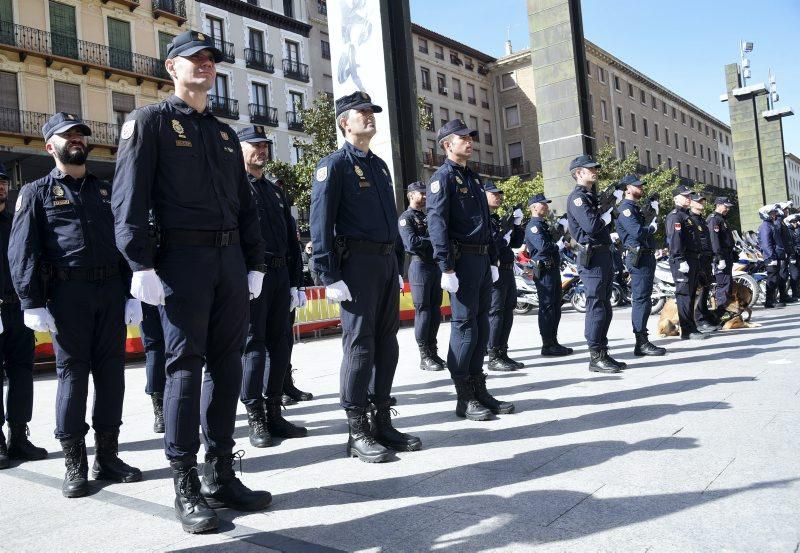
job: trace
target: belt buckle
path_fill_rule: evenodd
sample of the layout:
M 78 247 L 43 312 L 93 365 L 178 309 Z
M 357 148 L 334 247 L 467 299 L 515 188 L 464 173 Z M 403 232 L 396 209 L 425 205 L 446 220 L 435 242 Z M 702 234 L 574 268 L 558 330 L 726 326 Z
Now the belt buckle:
M 223 231 L 216 234 L 215 245 L 218 247 L 222 247 L 230 245 L 231 231 Z

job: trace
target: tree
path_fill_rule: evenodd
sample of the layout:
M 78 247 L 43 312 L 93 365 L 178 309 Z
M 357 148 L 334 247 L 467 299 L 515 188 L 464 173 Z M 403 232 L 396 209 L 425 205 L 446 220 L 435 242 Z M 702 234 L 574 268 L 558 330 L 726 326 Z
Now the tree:
M 417 103 L 418 111 L 419 123 L 421 130 L 428 130 L 432 128 L 433 122 L 433 117 L 432 113 L 427 110 L 426 105 L 426 98 L 423 96 L 417 96 Z
M 521 205 L 523 213 L 525 213 L 525 222 L 529 218 L 527 209 L 526 208 L 528 199 L 533 195 L 544 192 L 544 183 L 542 175 L 539 173 L 533 179 L 523 180 L 518 176 L 514 176 L 502 181 L 497 182 L 497 187 L 503 191 L 504 201 L 503 205 L 498 209 L 498 213 L 501 217 L 512 211 L 515 206 Z

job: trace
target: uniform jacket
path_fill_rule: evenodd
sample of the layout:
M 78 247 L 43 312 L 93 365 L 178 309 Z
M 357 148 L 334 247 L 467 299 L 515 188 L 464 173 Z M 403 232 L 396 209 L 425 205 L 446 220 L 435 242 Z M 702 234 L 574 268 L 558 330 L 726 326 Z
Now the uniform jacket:
M 579 244 L 586 245 L 611 245 L 610 231 L 601 217 L 602 213 L 598 213 L 598 203 L 595 193 L 583 186 L 577 185 L 568 197 L 567 206 L 567 216 L 570 233 Z
M 667 215 L 665 222 L 668 246 L 671 258 L 675 259 L 679 263 L 687 259 L 687 257 L 695 258 L 700 253 L 701 249 L 698 233 L 695 232 L 695 226 L 689 215 L 688 208 L 676 208 Z
M 729 263 L 733 260 L 735 256 L 733 235 L 725 216 L 716 212 L 712 212 L 707 219 L 707 224 L 709 231 L 712 250 L 714 255 L 720 260 L 724 260 Z
M 560 259 L 560 253 L 557 245 L 553 240 L 550 232 L 549 225 L 544 219 L 537 217 L 532 217 L 528 223 L 524 235 L 525 244 L 532 261 L 539 262 L 550 262 L 558 268 Z
M 622 201 L 618 207 L 618 217 L 616 220 L 616 229 L 623 245 L 629 249 L 641 248 L 646 249 L 655 249 L 655 244 L 654 231 L 646 221 L 637 202 L 627 198 Z
M 290 286 L 295 287 L 300 286 L 302 282 L 302 274 L 298 274 L 297 270 L 300 247 L 297 237 L 297 228 L 291 212 L 289 203 L 282 189 L 264 177 L 256 178 L 248 173 L 247 177 L 257 206 L 262 236 L 265 244 L 265 258 L 267 262 L 274 257 L 282 257 L 286 259 L 286 265 L 289 269 Z
M 412 255 L 418 256 L 424 260 L 429 262 L 433 261 L 433 249 L 428 232 L 427 218 L 424 212 L 409 207 L 399 218 L 398 223 L 399 233 L 402 240 L 405 251 Z
M 512 248 L 521 248 L 525 235 L 524 229 L 520 226 L 512 226 L 507 243 L 505 237 L 509 230 L 503 228 L 499 214 L 494 213 L 490 215 L 490 220 L 492 228 L 492 237 L 497 253 L 499 263 L 504 264 L 512 263 L 515 258 Z

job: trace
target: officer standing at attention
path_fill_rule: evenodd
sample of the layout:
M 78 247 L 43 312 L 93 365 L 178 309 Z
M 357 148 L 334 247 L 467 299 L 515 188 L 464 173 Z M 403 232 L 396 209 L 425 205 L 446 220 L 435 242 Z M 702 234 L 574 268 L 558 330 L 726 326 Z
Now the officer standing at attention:
M 594 192 L 594 187 L 597 183 L 599 164 L 590 155 L 583 155 L 574 159 L 570 164 L 569 169 L 577 184 L 568 197 L 567 206 L 567 216 L 570 233 L 578 244 L 577 253 L 577 263 L 580 276 L 586 291 L 585 336 L 589 347 L 590 357 L 589 370 L 594 372 L 615 373 L 626 368 L 626 364 L 615 360 L 609 355 L 607 334 L 612 318 L 612 307 L 610 302 L 614 270 L 610 249 L 611 241 L 609 227 L 611 222 L 613 206 L 603 213 L 598 213 L 598 201 Z
M 800 259 L 800 214 L 796 213 L 786 217 L 784 221 L 788 228 L 791 239 L 791 246 L 788 252 L 788 258 L 790 277 L 790 289 L 792 293 L 792 298 L 800 300 L 800 267 L 797 266 Z
M 437 134 L 438 141 L 448 157 L 431 178 L 426 189 L 428 224 L 435 259 L 442 273 L 441 287 L 450 293 L 452 318 L 447 364 L 457 392 L 456 416 L 478 421 L 487 420 L 494 414 L 508 414 L 514 411 L 514 404 L 495 399 L 486 389 L 486 376 L 482 369 L 489 333 L 488 313 L 491 299 L 491 284 L 498 280 L 497 253 L 492 237 L 490 214 L 486 197 L 477 174 L 466 165 L 473 151 L 472 142 L 478 131 L 469 129 L 462 120 L 456 119 L 443 124 Z
M 382 111 L 365 92 L 355 92 L 335 100 L 335 123 L 346 140 L 343 147 L 321 160 L 317 166 L 312 190 L 310 215 L 314 262 L 325 285 L 328 301 L 341 302 L 343 354 L 341 370 L 341 404 L 347 414 L 349 429 L 347 454 L 368 462 L 383 462 L 389 457 L 389 450 L 414 451 L 421 449 L 421 439 L 395 430 L 391 421 L 391 389 L 399 354 L 397 336 L 399 325 L 399 284 L 402 280 L 396 254 L 398 227 L 393 185 L 387 164 L 368 148 L 377 131 L 374 114 Z M 370 400 L 376 409 L 374 433 L 370 433 L 367 409 Z M 368 398 L 374 368 L 374 394 Z
M 791 286 L 790 269 L 790 265 L 791 253 L 793 249 L 793 238 L 788 228 L 784 223 L 788 210 L 793 205 L 791 201 L 778 203 L 778 216 L 775 221 L 777 232 L 780 238 L 780 242 L 783 247 L 781 254 L 780 272 L 781 286 L 779 290 L 779 295 L 780 301 L 787 304 L 797 302 L 797 298 L 787 295 Z
M 11 231 L 13 216 L 7 208 L 9 177 L 2 163 L 0 163 L 0 240 L 2 240 L 2 272 L 0 276 L 0 284 L 2 288 L 2 298 L 0 326 L 0 469 L 8 468 L 10 459 L 27 460 L 40 460 L 46 458 L 47 450 L 34 446 L 28 439 L 28 422 L 32 419 L 33 399 L 33 381 L 34 351 L 35 343 L 33 331 L 24 325 L 22 312 L 19 299 L 14 290 L 8 262 L 8 245 Z M 10 432 L 8 447 L 2 429 L 6 417 L 3 384 L 6 375 L 9 379 L 8 400 L 8 423 Z
M 415 313 L 414 328 L 421 359 L 420 370 L 436 371 L 445 370 L 445 361 L 438 356 L 437 337 L 441 319 L 442 290 L 440 286 L 441 272 L 433 257 L 433 249 L 428 233 L 427 217 L 425 213 L 426 201 L 424 182 L 416 181 L 407 187 L 407 197 L 409 201 L 409 208 L 399 216 L 399 231 L 405 250 L 411 257 L 408 273 Z
M 651 296 L 653 287 L 656 263 L 655 256 L 655 240 L 654 235 L 657 230 L 657 216 L 647 223 L 644 218 L 638 204 L 643 195 L 643 184 L 637 175 L 625 175 L 619 183 L 624 189 L 625 197 L 617 208 L 619 215 L 616 222 L 616 227 L 621 241 L 627 251 L 625 263 L 631 278 L 631 297 L 632 309 L 631 318 L 635 339 L 634 356 L 663 356 L 667 351 L 649 342 L 647 324 L 652 308 Z M 658 210 L 658 203 L 654 201 L 651 205 L 657 214 Z
M 489 210 L 493 241 L 498 255 L 499 269 L 499 279 L 492 284 L 491 299 L 489 314 L 488 369 L 498 371 L 513 371 L 524 367 L 523 363 L 515 361 L 507 356 L 508 341 L 513 323 L 514 310 L 517 298 L 517 290 L 514 277 L 515 255 L 511 248 L 521 248 L 525 233 L 522 224 L 523 214 L 520 208 L 515 209 L 511 216 L 502 221 L 497 212 L 503 201 L 503 191 L 487 178 L 484 185 Z
M 785 262 L 785 254 L 779 229 L 774 223 L 778 218 L 778 205 L 769 205 L 762 207 L 759 211 L 759 215 L 762 220 L 758 230 L 759 245 L 766 265 L 767 281 L 764 308 L 785 307 L 785 303 L 777 298 L 779 291 L 785 286 L 781 276 L 781 264 Z
M 114 242 L 113 215 L 110 207 L 111 185 L 87 171 L 88 140 L 92 130 L 76 116 L 61 112 L 51 117 L 42 128 L 47 153 L 54 158 L 56 166 L 48 175 L 23 187 L 17 199 L 15 216 L 8 247 L 10 271 L 24 314 L 23 323 L 34 331 L 51 332 L 56 359 L 57 379 L 55 437 L 60 440 L 67 470 L 61 491 L 65 497 L 82 497 L 88 493 L 88 468 L 85 439 L 89 427 L 85 421 L 89 376 L 91 372 L 95 390 L 92 423 L 95 433 L 95 458 L 91 473 L 95 479 L 129 483 L 141 480 L 141 472 L 118 458 L 118 437 L 121 424 L 125 383 L 124 377 L 126 325 L 141 322 L 141 309 L 138 300 L 125 300 L 129 275 Z
M 546 219 L 551 201 L 542 194 L 536 194 L 527 201 L 531 217 L 525 233 L 526 250 L 530 253 L 539 304 L 538 309 L 538 323 L 542 341 L 541 355 L 554 357 L 571 355 L 574 350 L 558 343 L 557 335 L 561 316 L 562 295 L 560 265 L 560 243 L 564 241 L 554 242 Z
M 734 206 L 727 197 L 716 197 L 715 202 L 715 209 L 707 219 L 713 256 L 712 265 L 716 285 L 715 292 L 716 310 L 715 314 L 718 320 L 726 314 L 726 306 L 731 296 L 732 290 L 732 266 L 736 259 L 735 244 L 732 232 L 727 222 L 727 218 L 730 208 Z
M 121 129 L 112 205 L 116 221 L 116 242 L 133 271 L 131 295 L 151 305 L 159 305 L 167 355 L 164 401 L 165 427 L 165 452 L 173 471 L 176 516 L 186 532 L 195 533 L 215 529 L 219 522 L 212 506 L 225 506 L 240 510 L 260 510 L 272 502 L 269 492 L 248 490 L 234 474 L 233 434 L 242 374 L 241 358 L 246 337 L 249 299 L 259 297 L 264 278 L 264 248 L 257 211 L 244 170 L 240 145 L 232 128 L 216 119 L 208 110 L 208 91 L 214 82 L 217 62 L 223 59 L 212 38 L 192 30 L 176 36 L 168 46 L 165 66 L 175 85 L 175 94 L 163 101 L 134 111 Z M 201 426 L 206 447 L 202 487 L 198 475 L 196 459 L 200 444 L 197 428 Z M 148 234 L 148 220 L 151 210 L 160 235 L 157 257 Z
M 265 246 L 265 259 L 267 270 L 261 294 L 250 302 L 250 319 L 242 364 L 243 370 L 241 401 L 246 407 L 250 429 L 249 440 L 254 447 L 269 447 L 272 443 L 271 437 L 294 438 L 307 436 L 307 429 L 293 424 L 283 418 L 281 413 L 283 388 L 289 365 L 289 344 L 286 333 L 290 312 L 298 306 L 300 293 L 305 300 L 305 291 L 299 292 L 301 275 L 298 268 L 300 250 L 294 221 L 284 191 L 264 176 L 265 165 L 268 161 L 268 140 L 263 126 L 255 125 L 242 128 L 238 134 L 248 180 L 258 209 L 261 231 Z
M 703 333 L 710 333 L 716 331 L 718 327 L 708 305 L 710 290 L 713 279 L 712 267 L 714 254 L 709 231 L 704 215 L 704 210 L 706 199 L 702 194 L 696 193 L 691 195 L 691 200 L 689 216 L 693 224 L 693 228 L 700 241 L 700 252 L 698 260 L 698 271 L 697 276 L 700 292 L 697 297 L 695 309 L 695 319 L 698 330 Z
M 676 207 L 667 216 L 665 221 L 667 241 L 669 252 L 669 262 L 676 289 L 676 301 L 681 331 L 681 339 L 701 340 L 709 337 L 698 331 L 694 315 L 700 247 L 700 240 L 695 226 L 689 215 L 689 209 L 692 193 L 691 189 L 683 185 L 679 185 L 673 189 L 673 199 Z

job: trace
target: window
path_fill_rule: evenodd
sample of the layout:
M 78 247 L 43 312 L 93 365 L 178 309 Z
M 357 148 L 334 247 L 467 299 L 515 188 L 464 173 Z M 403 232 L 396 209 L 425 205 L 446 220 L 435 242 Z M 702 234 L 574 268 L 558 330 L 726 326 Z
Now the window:
M 635 133 L 637 132 L 636 122 L 636 118 L 634 113 L 630 113 L 631 125 L 631 131 Z
M 690 128 L 694 129 L 694 120 L 690 115 L 689 119 L 690 123 Z
M 673 120 L 677 120 L 677 112 L 675 107 L 673 106 L 671 109 L 671 113 Z
M 645 137 L 649 137 L 649 132 L 648 123 L 647 119 L 643 118 L 642 123 L 643 133 Z
M 726 176 L 724 176 L 723 179 L 723 185 L 726 189 L 728 185 L 728 180 Z
M 601 99 L 600 102 L 601 119 L 605 122 L 609 121 L 608 120 L 607 106 L 606 101 Z
M 669 157 L 667 159 L 667 164 L 669 169 L 673 168 L 672 167 L 672 159 L 673 158 Z
M 437 82 L 438 90 L 439 94 L 446 95 L 448 94 L 447 83 L 445 75 L 441 73 L 437 73 Z
M 127 116 L 130 113 L 135 109 L 135 96 L 130 94 L 126 94 L 113 91 L 112 94 L 112 107 L 114 114 L 115 123 L 120 126 L 124 123 Z
M 418 51 L 421 53 L 428 54 L 429 50 L 428 49 L 428 43 L 426 39 L 422 38 L 418 38 Z
M 214 40 L 218 43 L 224 41 L 224 37 L 223 20 L 213 17 L 209 16 L 207 18 L 209 33 Z
M 687 153 L 688 153 L 688 139 L 685 135 L 683 138 L 684 148 L 684 152 Z
M 677 172 L 679 176 L 682 176 L 682 168 L 681 161 L 679 160 L 676 161 L 677 165 Z
M 605 143 L 606 145 L 610 145 L 611 143 L 610 137 L 607 135 L 604 136 Z
M 679 150 L 680 148 L 679 144 L 678 135 L 676 131 L 673 136 L 674 136 L 674 142 L 675 148 Z
M 606 82 L 606 75 L 605 70 L 601 67 L 597 67 L 598 73 L 599 82 L 604 83 Z
M 640 90 L 640 102 L 644 105 L 646 105 L 646 94 L 644 90 Z
M 703 177 L 702 182 L 707 182 L 706 179 L 706 171 L 705 168 L 702 172 Z M 713 181 L 713 176 L 712 179 Z
M 522 146 L 521 142 L 516 142 L 508 144 L 508 155 L 510 163 L 513 168 L 519 169 L 523 164 L 523 157 Z
M 681 112 L 681 122 L 684 126 L 686 123 L 686 116 L 685 112 Z
M 618 127 L 623 128 L 624 128 L 624 122 L 623 117 L 622 108 L 618 106 L 617 109 L 617 121 Z
M 652 109 L 656 110 L 658 109 L 657 104 L 657 100 L 655 96 L 653 95 L 651 95 L 651 105 Z
M 696 143 L 693 139 L 692 144 L 692 152 L 693 156 L 697 157 L 697 152 Z
M 458 53 L 458 52 L 451 50 L 450 49 L 449 55 L 451 64 L 458 65 L 464 64 L 463 63 L 463 61 L 459 58 Z
M 131 31 L 129 22 L 108 17 L 107 20 L 107 27 L 109 47 L 109 64 L 114 67 L 131 71 L 133 68 L 133 60 L 131 44 Z
M 619 77 L 615 75 L 614 78 L 614 87 L 616 91 L 621 91 L 621 88 L 620 81 Z
M 78 42 L 77 37 L 75 7 L 53 1 L 49 2 L 50 26 L 52 45 L 52 52 L 55 54 L 76 59 L 78 58 Z
M 662 156 L 659 152 L 657 155 L 657 162 L 658 166 L 661 166 L 662 164 Z
M 464 68 L 470 71 L 472 71 L 474 66 L 472 58 L 468 57 L 465 56 L 464 61 Z
M 0 129 L 15 132 L 20 132 L 19 96 L 18 89 L 17 73 L 6 72 L 0 71 L 0 111 L 3 115 L 0 118 Z
M 723 168 L 724 168 L 725 164 L 725 155 L 723 152 L 721 155 L 721 160 Z
M 426 103 L 424 105 L 424 110 L 427 116 L 426 117 L 429 122 L 427 130 L 431 131 L 435 131 L 435 126 L 433 112 L 433 105 Z
M 698 167 L 695 166 L 695 181 L 699 181 L 699 172 Z
M 421 74 L 421 85 L 424 90 L 431 90 L 430 72 L 428 68 L 422 67 L 420 68 Z
M 506 128 L 511 128 L 520 126 L 519 108 L 516 104 L 512 106 L 507 106 L 504 110 L 505 114 Z
M 481 104 L 482 108 L 487 109 L 489 109 L 490 105 L 489 106 L 488 91 L 486 88 L 480 88 Z
M 505 73 L 501 75 L 501 90 L 506 90 L 515 87 L 516 85 L 515 77 L 513 72 L 508 72 L 510 73 Z
M 255 109 L 256 115 L 267 115 L 269 104 L 268 88 L 265 84 L 253 82 L 251 87 L 252 99 Z
M 476 142 L 480 142 L 480 132 L 479 123 L 477 117 L 471 116 L 469 118 L 469 125 L 470 129 L 478 131 L 478 134 L 472 139 Z
M 621 158 L 625 158 L 626 156 L 626 144 L 624 141 L 620 141 L 620 156 Z
M 440 60 L 444 60 L 444 58 L 443 47 L 439 45 L 435 45 L 434 48 L 434 54 L 435 58 Z
M 662 109 L 663 115 L 665 115 L 666 116 L 668 112 L 668 108 L 666 102 L 662 100 Z
M 727 161 L 728 169 L 731 170 L 731 158 L 729 155 Z
M 591 65 L 589 61 L 590 60 L 586 60 L 586 73 L 589 77 L 590 76 L 592 75 L 591 70 Z
M 669 146 L 670 144 L 670 136 L 669 129 L 667 128 L 664 129 L 665 141 L 666 145 Z
M 462 100 L 461 80 L 454 78 L 452 80 L 452 86 L 453 98 L 456 100 Z
M 285 41 L 286 46 L 287 58 L 293 68 L 299 68 L 299 64 L 300 60 L 299 55 L 299 43 L 289 40 Z
M 75 115 L 82 118 L 82 108 L 81 101 L 80 86 L 76 84 L 71 84 L 55 81 L 54 84 L 55 112 L 64 112 Z
M 701 143 L 699 147 L 700 153 L 700 158 L 703 159 L 704 159 L 704 147 Z
M 299 114 L 304 108 L 304 95 L 300 92 L 291 91 L 289 92 L 292 109 L 293 112 L 299 115 Z
M 328 41 L 322 40 L 321 41 L 321 55 L 323 59 L 325 59 L 330 60 L 331 58 L 330 48 L 330 44 Z
M 491 146 L 493 143 L 493 139 L 491 129 L 491 121 L 484 119 L 483 123 L 485 131 L 484 134 L 484 140 L 487 145 Z
M 263 55 L 264 49 L 264 34 L 260 31 L 255 29 L 249 28 L 249 46 L 252 51 Z
M 654 123 L 654 135 L 655 139 L 657 142 L 660 141 L 659 131 L 659 127 L 657 123 Z
M 718 164 L 718 153 L 715 149 L 714 151 L 714 163 L 717 164 Z
M 634 98 L 634 88 L 632 84 L 630 83 L 628 83 L 628 94 L 630 98 Z
M 168 49 L 167 47 L 170 41 L 176 37 L 174 35 L 160 31 L 158 32 L 159 46 L 159 51 L 160 59 L 162 60 L 166 59 Z
M 652 167 L 651 158 L 651 152 L 650 150 L 646 150 L 646 154 L 645 159 L 647 168 L 648 167 Z
M 475 85 L 471 84 L 472 83 L 467 83 L 467 100 L 469 104 L 476 105 Z
M 725 143 L 727 147 L 729 144 L 728 135 L 725 135 Z
M 294 17 L 294 11 L 293 0 L 283 0 L 283 12 L 285 16 L 292 18 Z
M 449 111 L 447 108 L 441 107 L 440 108 L 440 122 L 441 126 L 444 126 L 450 119 Z
M 705 135 L 708 136 L 709 136 L 709 128 L 707 124 L 704 124 L 705 130 Z

